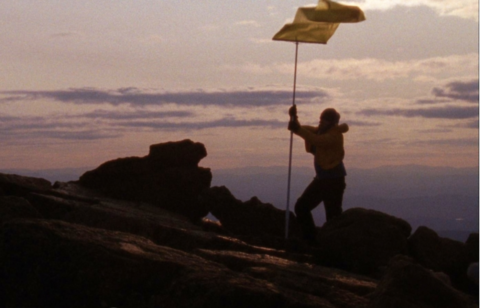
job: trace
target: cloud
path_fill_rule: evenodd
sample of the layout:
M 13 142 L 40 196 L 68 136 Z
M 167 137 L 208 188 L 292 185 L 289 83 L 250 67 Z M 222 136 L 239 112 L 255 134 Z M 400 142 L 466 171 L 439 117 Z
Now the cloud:
M 72 117 L 78 118 L 101 119 L 120 120 L 143 119 L 154 119 L 175 118 L 179 118 L 194 117 L 196 113 L 188 111 L 152 111 L 138 110 L 131 112 L 105 111 L 107 110 L 95 110 L 95 111 L 78 115 Z
M 195 113 L 180 111 L 150 111 L 138 110 L 122 112 L 117 111 L 95 110 L 95 111 L 81 114 L 43 117 L 22 117 L 0 116 L 0 141 L 19 142 L 27 140 L 60 140 L 85 141 L 118 138 L 123 136 L 127 132 L 147 130 L 185 131 L 220 128 L 286 128 L 286 122 L 273 119 L 238 119 L 232 116 L 226 116 L 222 118 L 213 120 L 194 120 Z
M 441 78 L 445 75 L 455 76 L 460 72 L 465 76 L 474 76 L 478 75 L 478 53 L 472 53 L 464 55 L 455 55 L 409 60 L 400 60 L 396 61 L 383 59 L 370 58 L 324 59 L 315 59 L 298 63 L 298 69 L 299 73 L 302 77 L 316 79 L 341 80 L 356 80 L 361 79 L 381 82 L 387 80 L 393 80 L 401 78 L 408 78 L 417 81 L 424 81 L 430 82 L 436 78 Z M 228 72 L 232 71 L 258 75 L 275 75 L 282 74 L 291 76 L 292 72 L 292 62 L 284 63 L 262 64 L 248 62 L 240 64 L 232 64 L 224 65 L 220 68 Z M 253 39 L 252 40 L 258 43 L 263 42 L 273 42 Z
M 93 88 L 83 88 L 79 89 L 74 89 L 51 91 L 31 91 L 27 90 L 15 91 L 6 91 L 0 92 L 4 97 L 0 98 L 0 102 L 9 102 L 35 100 L 51 100 L 64 103 L 83 104 L 108 104 L 116 106 L 121 105 L 129 105 L 137 107 L 152 106 L 159 106 L 167 104 L 175 104 L 185 106 L 203 106 L 234 107 L 262 107 L 280 105 L 287 105 L 291 104 L 292 95 L 291 91 L 277 90 L 263 90 L 253 91 L 241 90 L 235 91 L 213 92 L 194 91 L 188 92 L 176 92 L 154 93 L 144 92 L 135 88 L 123 88 L 115 90 L 104 90 Z M 305 90 L 306 91 L 299 90 L 296 96 L 298 102 L 306 103 L 321 99 L 326 99 L 330 97 L 325 91 L 317 90 L 313 91 Z
M 261 26 L 260 23 L 254 20 L 244 20 L 242 21 L 236 22 L 235 25 L 242 26 L 246 26 L 259 27 Z
M 80 140 L 84 141 L 93 140 L 110 139 L 117 138 L 122 136 L 122 134 L 118 132 L 105 132 L 94 130 L 67 131 L 45 130 L 43 131 L 30 133 L 30 137 L 36 136 L 41 138 L 45 138 L 45 137 L 53 139 L 70 140 Z
M 347 2 L 358 4 L 363 10 L 385 10 L 394 8 L 397 6 L 427 6 L 432 8 L 442 15 L 449 15 L 469 19 L 473 19 L 478 21 L 478 0 L 464 0 L 460 1 L 452 0 L 391 0 L 387 1 L 383 0 L 347 0 Z
M 20 142 L 23 140 L 34 140 L 38 143 L 43 140 L 56 139 L 77 141 L 81 140 L 83 141 L 107 139 L 117 138 L 122 136 L 123 134 L 117 130 L 107 131 L 96 129 L 87 129 L 92 126 L 86 123 L 80 130 L 72 130 L 62 125 L 27 125 L 18 125 L 15 127 L 10 127 L 0 132 L 0 140 L 3 141 L 7 140 L 16 142 Z M 55 126 L 55 129 L 48 128 L 52 126 Z
M 461 127 L 468 128 L 477 129 L 478 131 L 479 127 L 479 119 L 477 119 L 475 120 L 469 121 L 460 125 Z
M 445 98 L 447 99 L 465 101 L 471 103 L 479 103 L 479 79 L 474 79 L 469 81 L 457 81 L 448 83 L 444 88 L 439 88 L 437 87 L 432 90 L 432 94 L 437 98 Z
M 442 146 L 444 145 L 458 147 L 464 147 L 473 146 L 478 147 L 478 138 L 458 138 L 456 139 L 440 139 L 418 140 L 410 141 L 406 144 L 416 146 L 434 145 L 432 146 L 438 145 Z
M 413 117 L 433 118 L 440 119 L 467 119 L 474 118 L 478 117 L 478 106 L 470 107 L 446 106 L 444 107 L 437 107 L 425 109 L 402 109 L 398 108 L 392 109 L 363 109 L 356 114 L 367 116 L 390 116 Z
M 478 54 L 469 54 L 467 55 L 457 55 L 442 57 L 436 57 L 418 60 L 392 61 L 372 58 L 358 59 L 316 59 L 311 61 L 299 63 L 298 70 L 301 71 L 302 76 L 318 79 L 349 80 L 362 79 L 378 81 L 391 80 L 399 78 L 415 78 L 419 80 L 426 77 L 431 78 L 433 75 L 441 73 L 453 73 L 466 70 L 478 71 Z M 268 69 L 286 74 L 291 74 L 291 64 L 282 64 Z
M 221 119 L 210 121 L 188 122 L 180 122 L 150 121 L 128 121 L 117 123 L 118 126 L 125 127 L 147 128 L 154 129 L 180 130 L 204 129 L 226 127 L 232 128 L 249 127 L 276 128 L 286 128 L 286 121 L 270 120 L 257 119 L 241 120 L 230 117 L 226 117 Z
M 374 122 L 369 122 L 354 120 L 352 121 L 347 121 L 347 124 L 350 126 L 361 126 L 365 127 L 374 126 L 380 126 L 381 124 L 382 123 Z
M 82 37 L 84 36 L 80 33 L 76 32 L 59 32 L 51 35 L 51 38 L 57 39 L 58 38 L 75 38 Z

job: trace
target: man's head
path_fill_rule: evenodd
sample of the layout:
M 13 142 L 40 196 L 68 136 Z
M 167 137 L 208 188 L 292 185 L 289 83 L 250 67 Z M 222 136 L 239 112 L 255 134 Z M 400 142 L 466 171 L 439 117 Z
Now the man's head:
M 340 115 L 335 109 L 331 108 L 327 108 L 321 113 L 320 118 L 319 129 L 319 133 L 322 134 L 329 130 L 331 128 L 338 124 L 340 119 Z
M 335 109 L 331 108 L 327 108 L 321 113 L 320 117 L 320 121 L 323 121 L 331 123 L 338 124 L 340 119 L 340 115 Z

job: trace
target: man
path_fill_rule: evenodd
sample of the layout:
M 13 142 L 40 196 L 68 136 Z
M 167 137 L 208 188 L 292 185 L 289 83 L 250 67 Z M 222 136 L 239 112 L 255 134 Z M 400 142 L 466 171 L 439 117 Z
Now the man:
M 305 140 L 306 151 L 314 155 L 314 164 L 316 173 L 315 177 L 297 201 L 295 205 L 295 212 L 299 223 L 302 229 L 303 238 L 310 241 L 315 241 L 315 225 L 311 211 L 315 208 L 323 201 L 324 204 L 327 222 L 342 213 L 342 206 L 343 194 L 346 186 L 345 181 L 346 171 L 343 162 L 344 154 L 345 156 L 343 134 L 349 130 L 347 123 L 339 125 L 340 115 L 334 108 L 328 108 L 323 111 L 320 116 L 320 122 L 318 127 L 300 125 L 297 114 L 296 104 L 289 109 L 290 120 L 288 129 Z

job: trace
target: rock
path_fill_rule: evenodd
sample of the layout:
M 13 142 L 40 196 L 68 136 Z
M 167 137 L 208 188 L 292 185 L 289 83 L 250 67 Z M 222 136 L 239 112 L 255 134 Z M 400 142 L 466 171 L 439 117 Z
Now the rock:
M 137 298 L 139 293 L 143 299 L 148 301 L 152 297 L 168 287 L 185 272 L 196 271 L 203 272 L 223 270 L 218 266 L 199 257 L 170 248 L 158 246 L 144 238 L 125 233 L 115 232 L 56 221 L 36 221 L 9 221 L 2 226 L 0 237 L 0 249 L 2 277 L 8 284 L 2 284 L 2 298 L 7 307 L 104 307 L 123 307 L 125 302 Z
M 52 220 L 15 220 L 0 226 L 0 268 L 2 287 L 0 291 L 0 300 L 4 307 L 184 307 L 192 308 L 209 307 L 274 307 L 297 308 L 318 307 L 331 308 L 342 307 L 346 308 L 361 307 L 369 301 L 360 294 L 375 287 L 367 280 L 350 277 L 348 273 L 343 273 L 344 282 L 335 283 L 336 273 L 327 274 L 327 269 L 317 269 L 316 274 L 323 273 L 322 277 L 316 277 L 309 266 L 297 266 L 284 260 L 254 255 L 250 260 L 252 274 L 232 270 L 217 262 L 210 260 L 211 255 L 206 252 L 201 256 L 155 244 L 144 238 L 121 232 L 115 232 Z M 306 292 L 293 282 L 303 280 L 317 279 L 317 283 Z M 254 277 L 261 274 L 258 268 L 269 265 L 272 281 Z M 350 297 L 362 305 L 356 306 L 344 301 Z M 333 299 L 345 303 L 341 305 L 332 304 Z M 282 277 L 277 284 L 275 277 L 280 272 Z M 336 290 L 331 289 L 332 284 L 339 286 Z M 235 257 L 237 253 L 229 252 L 230 256 Z
M 463 308 L 478 307 L 474 299 L 451 287 L 469 291 L 460 279 L 454 279 L 465 264 L 478 259 L 478 233 L 470 236 L 466 243 L 445 241 L 427 229 L 420 229 L 407 241 L 412 229 L 405 221 L 379 212 L 362 209 L 351 209 L 318 229 L 318 245 L 312 245 L 295 237 L 296 223 L 294 215 L 290 213 L 291 228 L 289 241 L 284 240 L 285 212 L 263 203 L 255 197 L 246 202 L 238 201 L 226 187 L 210 187 L 211 171 L 196 166 L 205 154 L 201 146 L 189 141 L 152 146 L 150 154 L 145 158 L 131 157 L 108 162 L 83 176 L 92 189 L 77 182 L 51 184 L 45 180 L 14 175 L 0 175 L 0 307 L 117 307 L 122 308 L 195 307 L 372 308 L 386 307 L 411 308 L 448 307 Z M 419 262 L 439 269 L 453 263 L 451 276 L 424 268 Z M 198 218 L 201 214 L 210 210 L 221 222 Z M 194 200 L 189 206 L 178 208 L 183 202 L 182 191 Z M 419 261 L 395 254 L 407 254 L 407 242 Z M 199 181 L 191 176 L 206 171 L 208 181 Z M 155 194 L 154 187 L 161 191 L 170 188 L 174 193 L 170 191 Z M 203 193 L 193 189 L 203 185 Z M 172 201 L 172 208 L 164 205 Z M 385 274 L 379 285 L 380 274 Z M 477 289 L 479 285 L 469 281 Z M 462 277 L 466 278 L 466 268 Z
M 478 286 L 479 284 L 479 263 L 477 262 L 470 264 L 468 268 L 467 273 L 468 278 Z
M 473 299 L 469 298 L 442 281 L 435 276 L 433 272 L 428 270 L 417 264 L 411 259 L 405 256 L 397 256 L 391 260 L 387 271 L 385 275 L 379 283 L 377 288 L 372 297 L 372 301 L 368 308 L 386 308 L 384 307 L 399 308 L 465 308 L 476 307 Z
M 319 262 L 326 265 L 333 266 L 362 274 L 366 274 L 375 276 L 380 274 L 382 267 L 386 266 L 391 258 L 398 254 L 408 254 L 407 239 L 411 232 L 411 228 L 409 224 L 403 220 L 377 211 L 358 208 L 354 208 L 346 211 L 340 216 L 324 224 L 319 233 L 317 239 L 319 247 L 316 256 Z
M 40 218 L 42 217 L 38 211 L 25 199 L 20 197 L 12 196 L 0 196 L 0 224 L 6 221 L 17 218 Z
M 469 263 L 477 262 L 478 264 L 479 258 L 479 250 L 480 252 L 479 245 L 479 234 L 477 233 L 471 233 L 468 238 L 466 242 L 466 246 L 468 258 Z
M 451 239 L 439 237 L 436 232 L 424 226 L 420 226 L 408 240 L 410 255 L 423 266 L 436 271 L 440 271 L 448 273 L 452 272 L 454 264 L 465 250 L 465 244 Z
M 475 262 L 475 260 L 470 259 L 466 244 L 447 238 L 442 238 L 434 231 L 426 227 L 420 226 L 409 239 L 408 242 L 410 255 L 423 266 L 434 271 L 446 273 L 450 278 L 454 286 L 466 292 L 470 292 L 477 289 L 467 277 L 467 270 L 470 263 Z
M 45 192 L 51 189 L 52 186 L 50 182 L 44 179 L 40 178 L 29 177 L 12 174 L 4 174 L 0 173 L 0 187 L 1 195 L 10 195 L 23 197 L 26 194 L 30 192 Z
M 260 237 L 266 236 L 285 237 L 285 211 L 277 209 L 272 205 L 268 203 L 262 203 L 258 198 L 254 197 L 247 201 L 243 202 L 235 198 L 225 186 L 213 187 L 205 191 L 199 198 L 204 205 L 221 223 L 223 228 L 237 235 Z M 298 233 L 298 228 L 294 214 L 290 212 L 290 222 L 289 229 L 291 235 Z
M 170 142 L 152 145 L 150 147 L 150 151 L 148 157 L 151 160 L 155 161 L 157 167 L 162 166 L 169 168 L 174 167 L 180 167 L 185 166 L 196 167 L 201 160 L 207 156 L 207 151 L 203 144 L 195 143 L 190 140 L 184 140 L 179 142 Z
M 199 224 L 193 224 L 185 217 L 146 203 L 133 202 L 109 199 L 101 196 L 73 182 L 67 183 L 58 183 L 57 188 L 52 190 L 49 195 L 31 194 L 30 199 L 35 208 L 42 214 L 45 219 L 53 219 L 107 230 L 124 232 L 145 237 L 157 244 L 189 252 L 199 249 L 210 249 L 238 251 L 252 253 L 264 253 L 282 257 L 286 259 L 307 262 L 312 260 L 307 256 L 288 253 L 262 247 L 256 247 L 238 239 L 223 235 L 227 233 L 219 223 L 203 219 Z
M 271 256 L 256 254 L 237 253 L 228 251 L 221 251 L 201 250 L 200 255 L 208 259 L 222 264 L 235 271 L 247 273 L 256 278 L 265 280 L 271 283 L 288 289 L 323 298 L 327 300 L 336 307 L 349 307 L 356 308 L 365 307 L 369 301 L 366 296 L 374 291 L 377 285 L 376 281 L 372 279 L 358 275 L 354 275 L 340 270 L 308 264 L 302 264 Z
M 104 163 L 96 169 L 85 173 L 78 179 L 81 185 L 101 192 L 113 198 L 135 201 L 147 202 L 176 213 L 182 214 L 196 222 L 209 213 L 198 201 L 198 195 L 204 190 L 210 187 L 212 176 L 210 169 L 202 168 L 197 166 L 198 161 L 206 155 L 205 147 L 199 143 L 194 143 L 188 139 L 183 141 L 152 145 L 150 149 L 150 155 L 142 158 L 136 157 L 122 158 Z

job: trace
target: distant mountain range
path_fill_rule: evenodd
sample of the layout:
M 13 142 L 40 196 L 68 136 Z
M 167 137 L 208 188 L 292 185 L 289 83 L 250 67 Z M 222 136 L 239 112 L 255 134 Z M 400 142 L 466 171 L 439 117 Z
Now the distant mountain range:
M 378 210 L 404 219 L 409 222 L 414 230 L 421 225 L 434 229 L 439 235 L 464 242 L 470 232 L 479 232 L 479 168 L 430 167 L 414 165 L 406 166 L 388 166 L 371 169 L 348 169 L 347 188 L 344 197 L 344 209 L 359 207 Z M 276 167 L 252 167 L 212 170 L 213 175 L 212 186 L 226 186 L 236 198 L 245 201 L 256 195 L 261 201 L 270 203 L 279 208 L 285 209 L 287 193 L 287 166 Z M 12 169 L 0 171 L 2 173 L 11 173 L 44 178 L 52 182 L 58 181 L 65 182 L 78 179 L 84 172 L 95 168 L 69 168 L 67 169 L 27 170 Z M 296 200 L 314 176 L 313 168 L 293 167 L 292 174 L 290 208 L 292 212 Z M 325 221 L 323 205 L 313 211 L 317 225 L 322 225 Z

